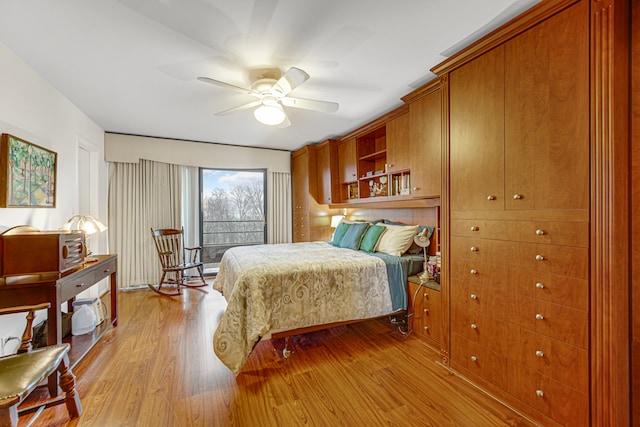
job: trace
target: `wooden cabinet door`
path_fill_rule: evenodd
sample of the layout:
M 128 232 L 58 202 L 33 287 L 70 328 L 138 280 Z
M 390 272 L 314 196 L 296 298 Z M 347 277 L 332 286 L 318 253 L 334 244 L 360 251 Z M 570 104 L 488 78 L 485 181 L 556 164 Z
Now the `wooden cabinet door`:
M 396 172 L 406 170 L 410 168 L 410 149 L 409 126 L 409 114 L 404 114 L 386 123 L 386 155 L 387 173 Z
M 504 47 L 500 46 L 451 72 L 449 85 L 450 95 L 450 209 L 455 210 L 504 209 Z
M 429 197 L 440 196 L 441 190 L 441 174 L 442 130 L 441 90 L 436 90 L 413 102 L 409 106 L 410 140 L 410 164 L 412 188 L 411 193 L 413 197 Z
M 356 138 L 352 138 L 341 143 L 338 147 L 339 178 L 339 183 L 357 182 L 357 169 L 356 146 Z
M 301 152 L 294 153 L 292 157 L 291 169 L 292 177 L 292 238 L 293 242 L 309 241 L 309 199 L 309 181 L 308 170 L 309 154 L 306 148 Z
M 339 189 L 337 181 L 337 170 L 338 162 L 337 141 L 330 140 L 323 143 L 319 144 L 316 153 L 317 188 L 316 197 L 317 202 L 321 204 L 327 204 L 335 202 L 332 199 L 334 194 L 339 195 Z
M 583 71 L 589 69 L 589 31 L 588 4 L 582 3 L 568 9 L 514 38 L 505 44 L 505 198 L 505 207 L 516 209 L 589 209 L 589 75 Z

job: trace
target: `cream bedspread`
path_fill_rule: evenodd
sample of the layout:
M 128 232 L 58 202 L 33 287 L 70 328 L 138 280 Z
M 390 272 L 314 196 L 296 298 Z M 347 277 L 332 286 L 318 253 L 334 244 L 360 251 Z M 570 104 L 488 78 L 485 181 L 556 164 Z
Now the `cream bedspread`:
M 385 315 L 393 312 L 385 263 L 381 259 L 350 249 L 338 248 L 324 242 L 282 244 L 236 247 L 226 251 L 221 261 L 220 270 L 212 286 L 224 294 L 228 305 L 214 336 L 214 351 L 221 361 L 235 374 L 239 373 L 256 343 L 262 338 L 269 338 L 272 333 L 342 321 L 366 319 Z

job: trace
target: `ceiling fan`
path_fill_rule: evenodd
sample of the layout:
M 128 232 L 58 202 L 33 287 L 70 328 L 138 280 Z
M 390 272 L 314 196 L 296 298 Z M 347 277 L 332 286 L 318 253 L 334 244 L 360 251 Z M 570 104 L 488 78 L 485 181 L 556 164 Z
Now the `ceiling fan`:
M 235 107 L 216 113 L 218 117 L 256 107 L 254 114 L 255 118 L 263 124 L 283 127 L 291 125 L 283 107 L 291 107 L 324 112 L 336 112 L 339 107 L 339 103 L 293 97 L 287 96 L 291 91 L 310 78 L 305 71 L 295 67 L 291 67 L 282 76 L 279 69 L 267 69 L 255 70 L 251 79 L 252 83 L 251 88 L 247 89 L 207 77 L 197 77 L 199 81 L 235 90 L 242 93 L 256 97 L 258 100 Z

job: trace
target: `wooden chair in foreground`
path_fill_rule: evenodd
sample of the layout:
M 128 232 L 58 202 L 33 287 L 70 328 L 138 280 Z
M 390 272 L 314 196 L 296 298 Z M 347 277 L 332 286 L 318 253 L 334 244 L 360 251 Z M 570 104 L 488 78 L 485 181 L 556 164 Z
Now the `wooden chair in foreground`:
M 43 304 L 0 309 L 0 315 L 27 312 L 27 322 L 18 354 L 0 357 L 0 427 L 14 427 L 18 425 L 18 416 L 36 412 L 27 425 L 32 424 L 46 408 L 65 402 L 70 418 L 78 418 L 82 412 L 80 400 L 75 390 L 75 377 L 70 368 L 67 354 L 70 348 L 69 344 L 65 343 L 31 351 L 32 327 L 35 311 L 50 308 L 49 302 Z M 38 385 L 50 375 L 55 373 L 60 372 L 60 386 L 64 392 L 64 396 L 57 396 L 29 407 L 17 409 L 18 407 Z
M 192 248 L 184 247 L 184 236 L 183 229 L 153 229 L 152 227 L 151 231 L 162 269 L 162 275 L 159 284 L 156 286 L 150 284 L 149 287 L 159 294 L 171 296 L 180 295 L 183 286 L 188 287 L 201 287 L 206 285 L 203 275 L 203 262 L 198 260 L 199 254 L 201 247 L 194 247 Z M 184 274 L 186 270 L 195 269 L 198 273 L 201 283 L 189 284 L 188 277 Z M 176 286 L 173 289 L 163 290 L 164 284 L 171 284 Z

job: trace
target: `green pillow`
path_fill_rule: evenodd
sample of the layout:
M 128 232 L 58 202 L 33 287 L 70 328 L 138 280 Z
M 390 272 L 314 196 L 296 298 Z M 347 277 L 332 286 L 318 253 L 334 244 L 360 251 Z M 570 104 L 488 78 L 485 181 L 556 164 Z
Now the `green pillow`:
M 343 248 L 347 248 L 357 250 L 359 249 L 362 238 L 370 225 L 367 223 L 358 223 L 356 224 L 351 224 L 340 243 L 339 242 L 339 246 Z
M 348 230 L 351 224 L 343 222 L 340 222 L 336 228 L 336 229 L 333 236 L 332 243 L 335 246 L 340 246 L 340 244 L 343 239 L 345 234 Z
M 367 229 L 363 237 L 360 245 L 360 249 L 367 252 L 374 252 L 379 239 L 382 234 L 386 229 L 386 227 L 377 225 L 373 225 Z

